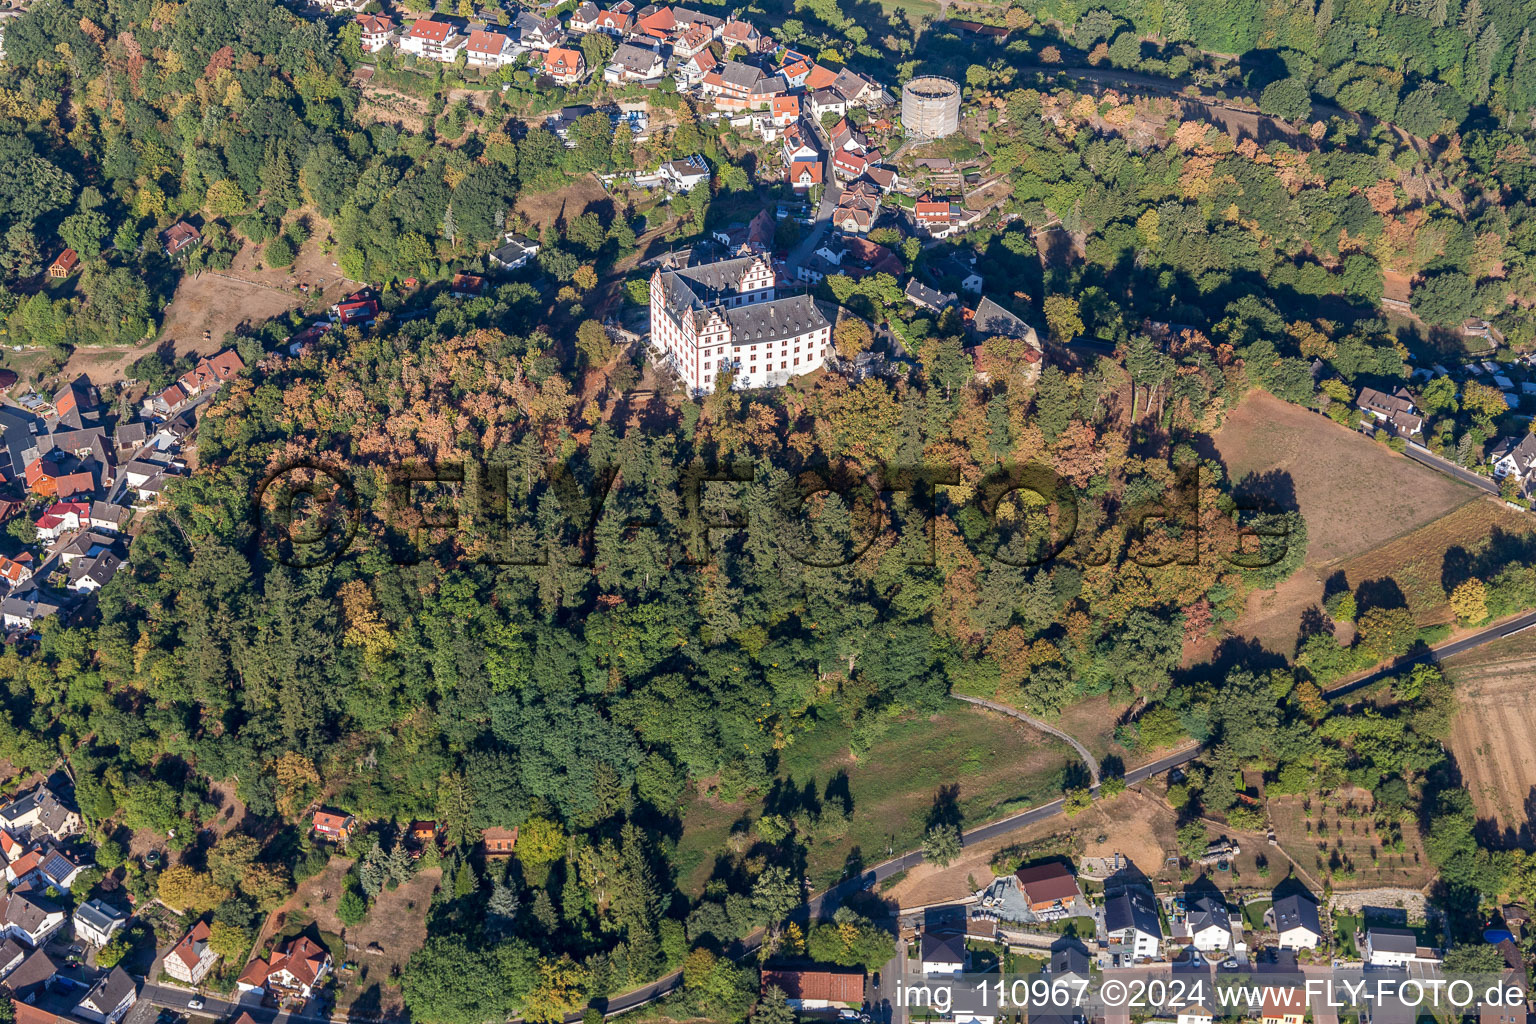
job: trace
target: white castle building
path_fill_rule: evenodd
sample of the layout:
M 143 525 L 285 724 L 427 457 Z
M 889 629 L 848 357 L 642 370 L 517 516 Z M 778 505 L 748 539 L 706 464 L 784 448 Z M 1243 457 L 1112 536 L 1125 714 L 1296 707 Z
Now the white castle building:
M 759 254 L 685 267 L 682 260 L 665 260 L 651 277 L 650 304 L 652 341 L 671 359 L 692 392 L 712 391 L 722 370 L 734 369 L 738 388 L 780 387 L 793 376 L 820 368 L 830 353 L 832 325 L 807 294 L 776 298 L 776 277 L 768 257 Z

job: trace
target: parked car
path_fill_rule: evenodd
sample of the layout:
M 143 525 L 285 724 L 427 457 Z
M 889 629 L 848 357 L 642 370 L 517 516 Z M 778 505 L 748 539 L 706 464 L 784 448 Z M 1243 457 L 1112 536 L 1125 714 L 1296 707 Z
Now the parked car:
M 187 1006 L 189 1010 L 202 1010 L 204 1007 L 204 1001 L 200 998 L 193 998 L 188 1001 Z

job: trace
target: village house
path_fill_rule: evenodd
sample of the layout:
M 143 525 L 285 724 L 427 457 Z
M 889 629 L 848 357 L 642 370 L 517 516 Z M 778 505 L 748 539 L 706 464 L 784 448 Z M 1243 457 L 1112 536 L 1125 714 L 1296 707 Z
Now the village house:
M 415 22 L 401 38 L 398 44 L 399 51 L 424 59 L 453 64 L 459 52 L 467 46 L 468 39 L 457 32 L 452 24 L 424 17 Z
M 487 858 L 498 859 L 512 856 L 515 850 L 519 828 L 515 827 L 510 828 L 496 827 L 483 829 L 480 844 L 481 851 Z
M 764 990 L 771 985 L 783 989 L 790 1007 L 799 1010 L 821 1010 L 842 1007 L 860 1007 L 864 1002 L 865 978 L 862 972 L 847 970 L 815 969 L 762 969 L 761 982 Z
M 95 1024 L 118 1024 L 138 1000 L 138 983 L 120 967 L 115 967 L 100 977 L 74 1008 L 75 1015 Z
M 953 231 L 958 219 L 958 206 L 946 200 L 920 199 L 914 203 L 913 218 L 919 231 L 928 237 L 939 238 L 947 237 Z
M 83 521 L 89 517 L 90 504 L 82 502 L 57 502 L 49 507 L 34 523 L 40 541 L 51 542 L 66 532 L 80 528 Z
M 544 52 L 564 41 L 565 35 L 563 27 L 557 19 L 542 17 L 528 11 L 521 11 L 512 19 L 512 27 L 517 33 L 518 42 L 527 49 Z
M 171 978 L 192 985 L 198 985 L 219 958 L 217 953 L 209 946 L 208 939 L 211 932 L 209 922 L 200 919 L 164 957 L 163 969 Z
M 553 47 L 545 54 L 543 64 L 544 73 L 559 85 L 572 85 L 580 81 L 586 72 L 586 63 L 583 53 L 578 50 L 559 47 Z
M 1357 407 L 1396 436 L 1408 437 L 1421 432 L 1423 421 L 1416 408 L 1411 396 L 1405 388 L 1399 387 L 1391 395 L 1372 388 L 1362 388 L 1357 398 Z
M 1233 933 L 1231 913 L 1219 891 L 1209 884 L 1186 890 L 1185 897 L 1184 938 L 1202 952 L 1223 952 L 1232 947 Z
M 1373 927 L 1367 930 L 1363 950 L 1365 962 L 1372 967 L 1395 968 L 1405 967 L 1410 964 L 1437 962 L 1439 958 L 1432 949 L 1419 945 L 1417 934 L 1410 929 Z
M 1307 1014 L 1307 1005 L 1304 993 L 1297 988 L 1268 985 L 1264 987 L 1264 1000 L 1260 1019 L 1263 1024 L 1302 1024 Z
M 829 87 L 816 90 L 810 94 L 810 112 L 812 117 L 819 122 L 829 115 L 843 116 L 847 114 L 848 104 L 842 94 Z
M 959 931 L 947 931 L 925 930 L 922 934 L 920 950 L 922 974 L 926 975 L 947 976 L 957 976 L 964 972 L 968 957 L 964 933 Z
M 721 41 L 729 48 L 741 47 L 749 54 L 761 53 L 772 49 L 772 41 L 749 22 L 734 20 L 726 22 L 720 34 Z
M 707 184 L 710 179 L 710 170 L 702 155 L 696 154 L 685 159 L 668 161 L 660 166 L 659 175 L 676 191 L 686 193 L 701 184 Z
M 69 277 L 79 264 L 79 255 L 71 248 L 65 248 L 50 266 L 48 272 L 50 277 L 56 279 L 63 279 Z
M 955 294 L 942 292 L 926 285 L 914 277 L 908 280 L 904 290 L 904 296 L 916 306 L 939 314 L 947 307 L 956 303 L 959 299 Z
M 800 96 L 793 94 L 775 96 L 770 105 L 770 115 L 772 124 L 776 127 L 781 129 L 797 123 L 800 118 Z
M 1214 1017 L 1210 1010 L 1200 1004 L 1181 1007 L 1176 1019 L 1176 1024 L 1213 1024 Z
M 31 949 L 37 949 L 62 927 L 66 919 L 64 911 L 56 904 L 39 894 L 12 892 L 6 902 L 3 915 L 0 919 L 6 935 Z
M 515 54 L 511 39 L 501 33 L 481 30 L 471 32 L 466 43 L 467 62 L 469 66 L 488 68 L 500 68 L 513 62 Z
M 604 71 L 604 81 L 615 83 L 655 81 L 663 75 L 664 62 L 659 52 L 633 43 L 625 42 L 616 49 Z
M 114 936 L 126 926 L 128 915 L 99 899 L 92 899 L 82 903 L 77 907 L 73 916 L 74 934 L 76 938 L 98 948 L 105 946 Z
M 744 110 L 752 107 L 759 93 L 758 87 L 767 76 L 760 68 L 738 61 L 728 60 L 705 76 L 700 84 L 700 92 L 706 98 L 712 99 L 716 108 L 726 110 Z M 764 100 L 764 106 L 771 105 L 771 96 Z
M 494 269 L 499 269 L 504 272 L 515 271 L 525 266 L 536 256 L 540 249 L 539 242 L 509 233 L 504 236 L 502 245 L 490 253 L 488 257 Z
M 1524 495 L 1529 491 L 1532 481 L 1536 476 L 1536 434 L 1527 433 L 1518 438 L 1501 436 L 1490 451 L 1488 458 L 1495 479 L 1502 481 L 1512 475 L 1517 485 L 1517 494 Z
M 394 21 L 389 16 L 365 13 L 358 15 L 357 19 L 361 32 L 361 47 L 364 52 L 373 53 L 382 51 L 391 45 L 395 38 L 397 27 Z
M 1271 907 L 1264 914 L 1264 925 L 1277 933 L 1279 948 L 1296 950 L 1317 948 L 1323 938 L 1318 907 L 1308 895 L 1301 893 L 1294 893 L 1275 899 Z
M 308 999 L 316 992 L 332 967 L 332 958 L 328 951 L 306 936 L 300 935 L 283 944 L 274 955 L 270 962 L 258 958 L 251 961 L 236 981 L 240 992 L 265 992 L 277 997 L 294 996 Z
M 337 842 L 345 842 L 349 839 L 356 819 L 348 814 L 317 810 L 312 817 L 312 830 L 319 835 Z
M 200 233 L 196 228 L 184 221 L 179 221 L 161 233 L 160 238 L 163 245 L 165 254 L 169 257 L 174 257 L 200 242 Z
M 4 556 L 0 556 L 0 578 L 9 588 L 13 589 L 33 577 L 31 564 L 33 560 L 30 552 L 22 552 L 14 559 Z
M 1120 955 L 1122 962 L 1135 962 L 1156 957 L 1160 948 L 1162 933 L 1153 894 L 1143 886 L 1133 885 L 1124 888 L 1107 898 L 1104 905 L 1105 925 L 1110 944 L 1111 953 Z
M 0 827 L 15 836 L 30 835 L 35 842 L 40 832 L 56 840 L 83 833 L 82 819 L 79 812 L 69 807 L 46 785 L 41 785 L 0 808 Z
M 1018 869 L 1015 873 L 1015 879 L 1032 913 L 1041 917 L 1064 916 L 1075 902 L 1081 898 L 1081 892 L 1075 877 L 1068 866 L 1057 861 Z
M 38 590 L 34 589 L 19 595 L 8 595 L 0 599 L 0 622 L 7 631 L 20 630 L 33 630 L 42 619 L 58 614 L 63 606 L 56 600 Z

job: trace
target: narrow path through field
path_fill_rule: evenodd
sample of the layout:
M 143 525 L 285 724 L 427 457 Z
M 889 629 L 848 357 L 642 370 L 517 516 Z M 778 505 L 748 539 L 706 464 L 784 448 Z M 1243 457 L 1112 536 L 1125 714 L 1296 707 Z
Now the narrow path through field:
M 1062 730 L 1012 707 L 981 698 L 951 693 L 950 697 L 1010 716 L 1065 741 L 1074 748 L 1087 765 L 1090 773 L 1092 788 L 1097 789 L 1100 783 L 1100 767 L 1098 761 L 1081 742 Z

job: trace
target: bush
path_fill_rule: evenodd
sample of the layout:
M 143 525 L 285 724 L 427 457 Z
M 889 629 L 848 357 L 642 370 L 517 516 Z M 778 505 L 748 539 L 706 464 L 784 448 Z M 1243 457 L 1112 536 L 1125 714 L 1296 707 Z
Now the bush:
M 280 236 L 273 239 L 266 244 L 263 255 L 263 264 L 270 268 L 285 268 L 292 265 L 296 256 L 293 246 L 286 238 Z
M 354 888 L 349 888 L 343 894 L 338 903 L 337 910 L 337 917 L 345 925 L 349 927 L 359 924 L 366 918 L 368 910 L 366 901 L 361 894 Z

